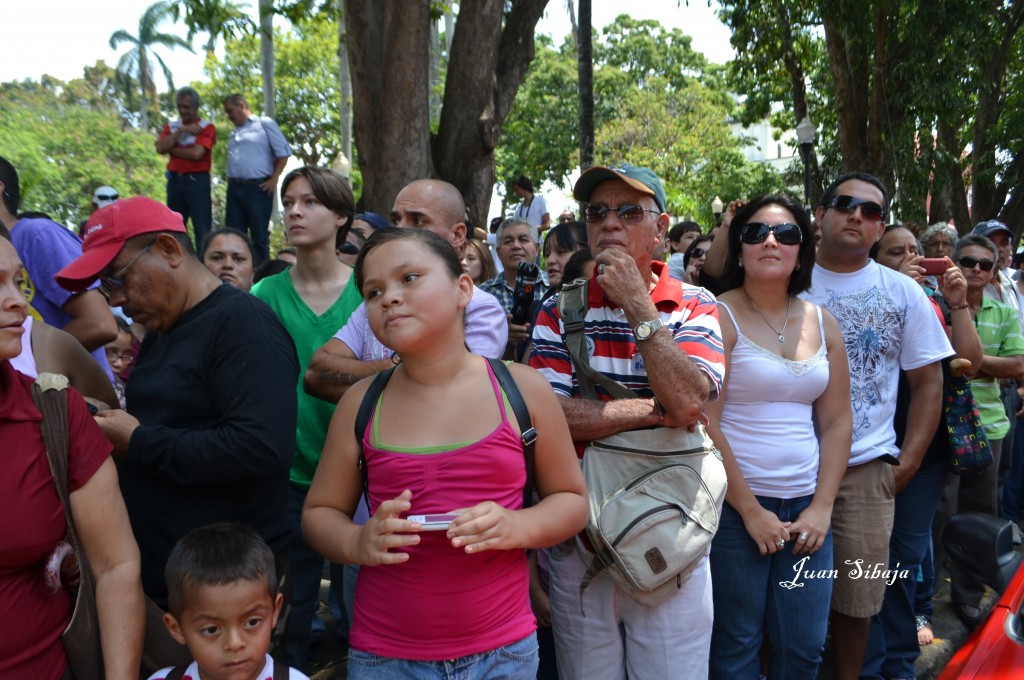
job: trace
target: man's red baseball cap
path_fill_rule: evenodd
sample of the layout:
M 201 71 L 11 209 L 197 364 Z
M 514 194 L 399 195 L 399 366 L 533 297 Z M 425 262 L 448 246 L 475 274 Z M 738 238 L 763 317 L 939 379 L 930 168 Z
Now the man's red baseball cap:
M 127 240 L 141 234 L 164 231 L 186 233 L 186 229 L 181 215 L 160 202 L 144 197 L 133 197 L 119 200 L 94 212 L 85 226 L 82 255 L 63 268 L 55 277 L 58 284 L 67 290 L 74 291 L 85 290 L 115 258 Z

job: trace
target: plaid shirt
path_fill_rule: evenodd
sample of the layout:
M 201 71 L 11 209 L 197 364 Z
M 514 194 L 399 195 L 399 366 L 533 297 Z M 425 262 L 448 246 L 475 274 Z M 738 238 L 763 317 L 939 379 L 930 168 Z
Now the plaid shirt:
M 508 286 L 502 273 L 491 279 L 483 282 L 479 286 L 479 288 L 493 295 L 498 301 L 507 314 L 510 314 L 515 302 L 514 295 L 514 288 Z M 550 287 L 539 276 L 534 289 L 534 301 L 541 301 Z

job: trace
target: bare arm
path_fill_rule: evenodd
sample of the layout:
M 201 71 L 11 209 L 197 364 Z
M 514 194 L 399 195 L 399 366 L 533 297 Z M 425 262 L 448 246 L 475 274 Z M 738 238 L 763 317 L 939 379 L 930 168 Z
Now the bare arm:
M 32 326 L 32 346 L 39 372 L 48 372 L 62 374 L 68 377 L 70 384 L 84 396 L 103 403 L 105 409 L 118 406 L 118 400 L 112 384 L 105 371 L 91 355 L 69 334 L 39 321 L 35 321 Z
M 663 327 L 646 340 L 637 342 L 651 386 L 664 411 L 664 425 L 671 427 L 689 426 L 698 420 L 711 390 L 709 380 L 679 346 L 670 330 Z M 603 264 L 603 273 L 597 274 L 602 288 L 610 299 L 620 305 L 630 326 L 634 327 L 641 322 L 658 319 L 658 311 L 650 298 L 647 285 L 633 260 L 624 250 L 613 248 L 604 251 L 595 258 L 599 267 Z M 570 427 L 576 425 L 570 420 Z
M 168 153 L 172 156 L 190 160 L 200 160 L 207 152 L 206 148 L 198 144 L 187 146 L 172 146 Z
M 90 352 L 117 338 L 116 323 L 106 301 L 98 290 L 92 289 L 73 296 L 63 305 L 63 310 L 72 318 L 62 329 L 73 336 Z
M 70 495 L 72 513 L 95 578 L 97 604 L 106 677 L 112 679 L 133 680 L 138 677 L 142 654 L 145 608 L 140 575 L 140 555 L 133 536 L 126 509 L 118 485 L 118 479 L 114 463 L 109 457 L 85 485 Z
M 723 217 L 722 221 L 709 249 L 706 254 L 703 271 L 712 277 L 716 278 L 720 277 L 723 271 L 728 249 L 729 231 L 732 220 L 736 213 L 747 201 L 743 199 L 737 199 L 729 202 Z
M 811 504 L 804 510 L 790 528 L 790 533 L 799 536 L 806 532 L 808 536 L 806 541 L 797 540 L 797 552 L 810 553 L 820 548 L 828 531 L 835 498 L 848 466 L 852 439 L 852 415 L 848 359 L 842 336 L 837 323 L 831 314 L 823 310 L 829 370 L 829 381 L 825 390 L 814 403 L 814 413 L 819 435 L 820 460 L 815 491 Z
M 950 260 L 950 265 L 939 282 L 939 289 L 951 311 L 951 328 L 950 339 L 957 356 L 969 360 L 972 366 L 964 373 L 969 377 L 976 375 L 981 366 L 984 355 L 984 350 L 971 316 L 971 311 L 966 305 L 966 280 L 958 267 L 952 265 Z
M 897 492 L 903 489 L 920 467 L 921 460 L 928 445 L 935 434 L 940 415 L 942 396 L 942 372 L 938 361 L 906 372 L 911 392 L 907 418 L 907 425 L 900 454 L 900 464 L 894 470 Z
M 651 399 L 616 399 L 608 402 L 595 400 L 570 398 L 559 395 L 557 399 L 562 409 L 572 437 L 573 441 L 590 441 L 621 432 L 657 425 L 659 418 L 658 410 Z
M 979 374 L 994 378 L 1019 380 L 1024 379 L 1024 355 L 1020 355 L 1003 357 L 984 355 L 980 367 Z
M 314 353 L 304 375 L 303 384 L 306 393 L 332 403 L 338 403 L 347 390 L 358 381 L 387 369 L 394 365 L 390 358 L 376 361 L 359 361 L 347 344 L 333 337 Z

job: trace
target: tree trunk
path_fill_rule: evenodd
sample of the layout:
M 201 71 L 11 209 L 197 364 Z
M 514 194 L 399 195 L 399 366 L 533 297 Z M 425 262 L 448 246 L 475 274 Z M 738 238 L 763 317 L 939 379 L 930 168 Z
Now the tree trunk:
M 262 75 L 263 93 L 263 108 L 262 115 L 272 118 L 275 116 L 274 60 L 273 41 L 273 0 L 259 0 L 260 36 L 261 51 L 260 56 L 260 63 Z
M 148 58 L 146 49 L 140 45 L 139 48 L 139 82 L 142 90 L 141 105 L 141 129 L 148 131 L 148 126 L 149 118 L 148 114 L 149 104 L 149 80 L 147 77 L 149 70 Z
M 938 147 L 941 152 L 938 156 L 939 160 L 936 166 L 936 173 L 945 174 L 949 195 L 949 215 L 937 215 L 929 220 L 933 222 L 942 220 L 955 222 L 958 233 L 964 234 L 970 231 L 971 225 L 970 216 L 963 173 L 959 162 L 962 145 L 958 142 L 956 125 L 940 117 L 937 123 Z
M 335 0 L 339 35 L 339 48 L 338 52 L 339 64 L 339 77 L 340 107 L 339 111 L 341 152 L 347 160 L 351 163 L 353 159 L 352 152 L 352 87 L 351 83 L 344 6 L 343 0 Z
M 344 4 L 352 80 L 354 133 L 364 185 L 363 196 L 364 209 L 384 214 L 390 213 L 394 198 L 405 185 L 414 180 L 434 176 L 430 147 L 430 134 L 427 104 L 429 97 L 428 65 L 430 10 L 429 0 L 345 0 Z M 449 70 L 449 84 L 453 74 Z
M 594 162 L 595 129 L 594 116 L 592 18 L 591 0 L 579 0 L 578 22 L 579 21 L 577 45 L 579 94 L 580 166 L 582 170 L 592 166 Z
M 430 122 L 432 127 L 439 122 L 441 114 L 441 99 L 439 91 L 440 85 L 440 69 L 441 51 L 438 25 L 436 21 L 430 21 L 430 28 L 429 89 L 429 100 Z M 447 35 L 446 40 L 450 42 L 451 36 Z
M 437 137 L 433 145 L 433 158 L 439 175 L 459 188 L 465 199 L 469 216 L 474 225 L 485 224 L 494 182 L 494 150 L 500 136 L 502 123 L 508 114 L 534 54 L 534 31 L 548 0 L 514 0 L 509 13 L 503 17 L 502 11 L 504 3 L 491 0 L 487 2 L 462 2 L 451 45 L 441 121 Z
M 1006 9 L 996 12 L 993 20 L 1007 27 L 1000 42 L 988 55 L 988 59 L 982 62 L 979 83 L 978 100 L 972 144 L 972 192 L 971 215 L 975 223 L 996 217 L 1002 207 L 1002 200 L 996 200 L 996 148 L 990 137 L 1000 118 L 1005 84 L 1006 62 L 1017 32 L 1024 20 L 1024 2 L 1017 2 Z

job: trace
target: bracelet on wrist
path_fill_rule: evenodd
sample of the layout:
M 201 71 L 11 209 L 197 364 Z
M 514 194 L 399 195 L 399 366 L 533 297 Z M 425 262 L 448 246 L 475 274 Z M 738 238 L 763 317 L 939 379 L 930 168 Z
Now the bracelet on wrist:
M 970 306 L 966 302 L 961 305 L 955 306 L 949 306 L 950 311 L 951 310 L 959 310 L 966 309 Z
M 657 410 L 658 416 L 658 421 L 656 424 L 657 428 L 663 426 L 664 422 L 664 409 L 658 400 L 656 396 L 653 399 L 653 404 Z

